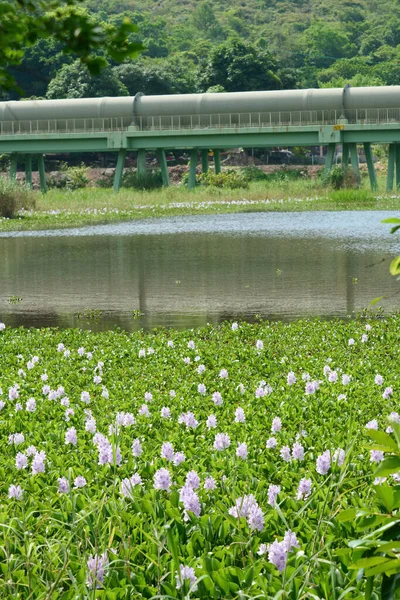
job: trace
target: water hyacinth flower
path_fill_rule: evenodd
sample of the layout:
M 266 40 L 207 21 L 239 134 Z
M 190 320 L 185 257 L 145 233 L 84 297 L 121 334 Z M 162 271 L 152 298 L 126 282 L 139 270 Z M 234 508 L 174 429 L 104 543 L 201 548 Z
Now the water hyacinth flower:
M 281 573 L 285 570 L 287 562 L 287 555 L 294 547 L 298 548 L 299 544 L 297 538 L 295 534 L 289 530 L 285 534 L 283 541 L 279 542 L 276 540 L 269 546 L 268 551 L 268 558 L 269 562 L 275 565 Z
M 169 470 L 164 468 L 162 468 L 155 472 L 154 479 L 154 489 L 164 490 L 169 492 L 172 484 L 171 476 Z
M 26 403 L 26 411 L 32 413 L 36 411 L 36 402 L 34 398 L 29 398 L 27 402 Z
M 219 373 L 219 377 L 222 379 L 227 379 L 228 377 L 228 373 L 227 369 L 221 369 Z
M 259 351 L 263 350 L 264 346 L 264 344 L 262 340 L 257 340 L 256 343 L 256 347 L 258 351 Z
M 378 463 L 382 461 L 384 458 L 384 452 L 377 450 L 370 450 L 370 461 L 374 463 Z
M 68 480 L 64 477 L 60 477 L 62 478 L 58 478 L 58 492 L 63 494 L 68 493 L 69 493 L 70 489 L 70 485 Z
M 195 429 L 198 425 L 198 421 L 196 419 L 194 415 L 190 410 L 189 412 L 181 414 L 178 419 L 178 423 L 182 424 L 182 423 L 186 425 L 187 428 L 191 428 Z
M 149 409 L 147 404 L 143 404 L 140 408 L 138 412 L 138 414 L 142 416 L 149 417 L 150 415 Z
M 363 334 L 361 338 L 361 342 L 364 343 L 366 343 L 368 340 L 368 336 L 367 334 Z
M 336 383 L 338 379 L 338 375 L 336 371 L 331 371 L 328 376 L 328 381 L 331 383 Z
M 167 345 L 168 347 L 173 348 L 174 346 L 174 342 L 172 340 L 168 340 Z
M 161 452 L 161 458 L 164 458 L 168 461 L 172 461 L 174 457 L 174 449 L 172 443 L 168 442 L 164 442 L 162 445 Z
M 3 330 L 7 327 L 6 326 L 4 323 L 0 322 L 0 331 L 5 331 Z
M 171 398 L 175 398 L 176 397 L 176 393 L 175 390 L 170 390 L 169 394 Z
M 306 383 L 305 390 L 305 394 L 307 395 L 311 395 L 315 393 L 319 388 L 319 382 L 317 381 L 307 381 Z
M 6 405 L 4 401 L 0 401 L 0 412 L 4 407 Z
M 25 441 L 24 434 L 22 433 L 17 433 L 9 435 L 8 442 L 9 444 L 13 444 L 16 446 L 21 444 Z
M 272 437 L 268 439 L 266 443 L 266 447 L 267 449 L 271 449 L 276 448 L 277 444 L 277 441 L 275 437 Z
M 238 407 L 235 412 L 235 422 L 238 423 L 244 423 L 245 421 L 245 415 L 244 410 L 240 407 Z
M 8 494 L 8 498 L 12 499 L 13 498 L 17 500 L 21 500 L 23 495 L 23 491 L 20 485 L 16 485 L 12 484 L 9 487 Z
M 290 386 L 295 384 L 297 380 L 295 375 L 294 372 L 290 371 L 287 376 L 287 384 Z
M 212 395 L 212 402 L 216 405 L 222 405 L 223 401 L 222 396 L 220 393 L 221 392 L 214 392 Z
M 73 416 L 74 416 L 74 410 L 72 408 L 68 408 L 66 409 L 64 417 L 66 422 L 70 421 L 70 417 Z
M 171 417 L 171 413 L 170 408 L 166 407 L 162 407 L 161 411 L 160 413 L 162 418 L 170 419 L 169 418 Z
M 202 364 L 197 367 L 197 373 L 200 374 L 204 373 L 206 369 L 205 365 Z
M 77 351 L 79 356 L 83 356 L 85 353 L 85 351 L 83 347 L 79 347 Z
M 87 404 L 91 403 L 90 402 L 90 396 L 89 392 L 85 391 L 84 390 L 81 394 L 81 401 L 82 401 Z
M 13 385 L 13 386 L 9 388 L 8 395 L 10 401 L 16 400 L 19 396 L 19 391 L 18 387 L 20 387 L 16 384 Z
M 374 419 L 370 421 L 365 425 L 366 430 L 367 429 L 378 430 L 379 428 L 378 423 L 376 419 Z
M 109 398 L 109 393 L 106 387 L 104 385 L 102 388 L 102 394 L 101 394 L 104 399 L 108 400 Z
M 189 582 L 190 587 L 194 586 L 196 579 L 195 573 L 193 568 L 181 564 L 178 572 L 176 572 L 176 589 L 180 589 L 186 580 Z
M 280 418 L 279 417 L 275 417 L 272 422 L 271 429 L 272 432 L 280 432 L 282 427 L 282 422 Z
M 292 450 L 292 457 L 294 460 L 303 461 L 304 459 L 304 448 L 300 443 L 296 442 L 294 443 Z
M 238 329 L 238 324 L 237 322 L 233 322 L 231 326 L 231 330 L 233 331 L 237 331 Z
M 224 433 L 220 433 L 215 436 L 214 445 L 213 444 L 214 449 L 218 451 L 222 451 L 226 449 L 230 446 L 231 441 L 229 435 L 228 435 Z
M 184 506 L 184 520 L 188 521 L 190 518 L 188 514 L 188 511 L 192 512 L 196 517 L 199 517 L 201 513 L 201 507 L 199 499 L 193 488 L 187 484 L 180 490 L 180 500 Z
M 311 479 L 302 478 L 299 483 L 297 491 L 296 498 L 297 500 L 301 500 L 305 499 L 310 495 L 312 486 L 312 483 Z
M 144 398 L 147 404 L 147 402 L 151 402 L 153 400 L 153 396 L 151 392 L 147 392 L 144 394 Z
M 146 355 L 146 350 L 144 349 L 140 349 L 138 355 L 139 358 L 145 357 Z
M 208 429 L 215 428 L 217 427 L 217 420 L 215 415 L 212 414 L 208 416 L 206 423 L 206 425 Z
M 48 386 L 47 384 L 42 387 L 42 394 L 46 396 L 47 395 L 49 394 L 51 389 L 49 385 Z
M 188 349 L 194 350 L 195 348 L 195 342 L 192 340 L 190 340 L 187 345 Z
M 211 476 L 206 477 L 203 488 L 206 490 L 209 491 L 216 489 L 216 483 L 215 479 Z
M 24 469 L 28 466 L 28 462 L 26 454 L 22 453 L 23 452 L 18 452 L 16 456 L 15 462 L 15 466 L 18 470 L 23 469 Z
M 375 381 L 374 379 L 375 384 L 380 385 L 384 384 L 383 383 L 383 377 L 379 374 L 378 373 L 375 377 Z
M 400 423 L 400 415 L 396 412 L 391 412 L 388 418 L 390 419 L 388 420 L 396 423 Z
M 205 385 L 201 383 L 202 384 L 198 384 L 197 388 L 198 392 L 202 395 L 205 395 L 207 389 Z
M 121 482 L 121 495 L 124 497 L 132 497 L 133 493 L 135 487 L 142 485 L 142 479 L 139 474 L 135 473 L 129 478 L 124 478 Z
M 348 341 L 348 345 L 351 346 L 353 346 L 355 344 L 355 340 L 352 338 L 351 337 Z
M 191 361 L 190 357 L 184 357 L 183 360 L 183 362 L 187 365 L 191 363 Z
M 87 567 L 88 571 L 87 582 L 88 587 L 92 588 L 94 587 L 101 588 L 104 582 L 104 578 L 109 564 L 107 552 L 106 551 L 100 555 L 95 554 L 93 557 L 91 554 L 87 562 Z
M 264 527 L 264 519 L 262 511 L 257 502 L 254 496 L 251 493 L 250 495 L 241 497 L 237 499 L 235 506 L 229 509 L 229 514 L 237 518 L 244 517 L 247 519 L 248 526 L 253 530 L 262 531 Z
M 97 385 L 101 383 L 102 381 L 102 377 L 98 375 L 95 375 L 93 378 L 93 383 Z
M 269 504 L 273 507 L 275 507 L 277 498 L 282 488 L 278 485 L 270 484 L 268 490 L 268 504 Z
M 74 487 L 75 489 L 79 489 L 84 487 L 88 484 L 87 483 L 86 479 L 82 476 L 78 476 L 74 481 Z
M 77 432 L 75 427 L 70 427 L 65 434 L 65 443 L 66 445 L 70 444 L 76 446 L 77 444 Z
M 331 466 L 331 459 L 330 452 L 331 451 L 327 450 L 321 455 L 319 455 L 316 461 L 316 472 L 322 475 L 326 475 L 329 471 Z
M 343 449 L 339 448 L 335 450 L 332 461 L 338 465 L 338 466 L 342 466 L 344 464 L 345 456 L 345 452 Z
M 393 388 L 391 387 L 387 387 L 384 391 L 382 395 L 383 398 L 385 399 L 389 399 L 393 394 Z
M 131 447 L 133 456 L 137 458 L 138 457 L 143 453 L 143 451 L 141 443 L 139 439 L 137 437 L 133 442 Z
M 280 451 L 280 455 L 282 459 L 286 462 L 290 462 L 291 460 L 291 454 L 290 447 L 288 446 L 283 446 Z
M 31 445 L 26 449 L 25 454 L 28 456 L 34 456 L 37 452 L 37 450 L 35 446 L 34 445 Z
M 173 463 L 176 467 L 177 466 L 186 460 L 185 454 L 182 452 L 176 452 L 173 459 Z
M 238 443 L 238 445 L 236 451 L 236 456 L 244 460 L 247 460 L 248 456 L 248 450 L 247 445 L 244 441 L 243 443 Z
M 262 544 L 261 543 L 257 552 L 258 555 L 261 556 L 265 555 L 267 551 L 267 544 L 263 543 Z
M 46 472 L 45 471 L 45 463 L 46 455 L 44 451 L 40 451 L 35 454 L 33 458 L 31 471 L 33 475 Z
M 350 382 L 351 378 L 352 377 L 346 374 L 343 374 L 342 377 L 342 384 L 344 385 L 348 385 Z

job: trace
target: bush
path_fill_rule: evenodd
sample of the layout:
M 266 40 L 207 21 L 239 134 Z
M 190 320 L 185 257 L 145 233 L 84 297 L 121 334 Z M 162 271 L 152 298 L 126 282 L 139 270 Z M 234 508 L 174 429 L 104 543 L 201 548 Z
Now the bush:
M 248 188 L 249 184 L 248 181 L 240 171 L 231 169 L 218 174 L 211 171 L 196 176 L 196 184 L 203 186 L 212 186 L 220 188 L 238 189 L 243 188 Z M 189 173 L 185 173 L 182 177 L 182 183 L 184 184 L 188 183 Z
M 34 194 L 30 188 L 24 184 L 18 183 L 9 179 L 4 177 L 0 177 L 0 216 L 6 218 L 13 218 L 17 213 L 23 209 L 28 210 L 35 207 L 35 199 Z
M 69 167 L 66 163 L 61 163 L 59 172 L 47 178 L 47 184 L 49 188 L 54 188 L 72 190 L 80 189 L 86 187 L 89 181 L 86 176 L 86 167 L 82 162 L 80 166 Z
M 161 171 L 154 171 L 148 172 L 144 175 L 140 174 L 140 176 L 137 171 L 129 170 L 124 173 L 122 181 L 122 186 L 126 188 L 132 188 L 140 190 L 150 190 L 157 189 L 163 187 Z
M 268 180 L 268 175 L 260 169 L 254 166 L 250 166 L 252 167 L 247 167 L 240 170 L 240 172 L 246 180 L 250 182 L 257 181 L 264 181 Z
M 334 166 L 325 178 L 325 182 L 335 189 L 354 189 L 358 187 L 359 183 L 357 175 L 352 168 L 343 169 L 341 166 Z

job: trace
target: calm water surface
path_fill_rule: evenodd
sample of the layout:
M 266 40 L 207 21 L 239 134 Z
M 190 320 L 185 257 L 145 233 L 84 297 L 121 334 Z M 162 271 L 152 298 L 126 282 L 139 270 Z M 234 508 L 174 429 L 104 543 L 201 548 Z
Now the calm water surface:
M 393 212 L 356 212 L 256 213 L 166 218 L 52 231 L 0 233 L 0 319 L 8 325 L 82 327 L 97 330 L 119 326 L 129 330 L 161 326 L 192 327 L 229 318 L 254 319 L 256 315 L 273 319 L 290 319 L 309 316 L 344 317 L 365 308 L 376 296 L 388 296 L 381 304 L 388 310 L 397 310 L 400 302 L 400 284 L 388 274 L 389 260 L 400 252 L 400 237 L 389 233 L 389 226 L 381 224 L 382 219 L 397 215 Z M 95 320 L 78 316 L 87 309 L 101 311 L 101 317 Z M 132 318 L 134 310 L 144 314 L 141 318 Z

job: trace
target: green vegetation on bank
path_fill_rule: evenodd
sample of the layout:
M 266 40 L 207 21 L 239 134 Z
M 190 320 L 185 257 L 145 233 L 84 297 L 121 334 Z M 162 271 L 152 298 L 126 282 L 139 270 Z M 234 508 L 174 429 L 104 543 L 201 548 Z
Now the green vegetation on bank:
M 0 324 L 1 353 L 0 398 L 1 513 L 0 518 L 0 597 L 9 598 L 36 599 L 111 598 L 115 600 L 138 598 L 268 599 L 345 598 L 395 598 L 384 592 L 399 571 L 396 535 L 398 523 L 400 461 L 397 457 L 398 411 L 399 317 L 383 318 L 380 314 L 347 322 L 298 321 L 294 323 L 225 324 L 187 331 L 163 330 L 130 334 L 113 331 L 97 334 L 75 330 L 12 330 Z M 392 580 L 381 575 L 391 569 Z M 377 466 L 383 479 L 374 476 Z

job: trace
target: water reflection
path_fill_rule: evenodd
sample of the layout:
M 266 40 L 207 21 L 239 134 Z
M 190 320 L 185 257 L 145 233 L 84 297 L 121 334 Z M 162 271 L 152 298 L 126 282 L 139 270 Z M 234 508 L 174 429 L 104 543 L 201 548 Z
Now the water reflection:
M 335 235 L 330 235 L 311 226 L 308 236 L 304 219 L 296 236 L 296 215 L 281 215 L 282 230 L 277 235 L 276 226 L 268 228 L 268 223 L 254 227 L 255 214 L 235 215 L 235 219 L 242 219 L 244 232 L 232 231 L 182 231 L 182 226 L 177 218 L 177 233 L 133 233 L 122 235 L 36 236 L 4 237 L 0 239 L 0 316 L 8 325 L 82 327 L 98 330 L 119 327 L 130 330 L 160 326 L 192 327 L 229 318 L 255 319 L 255 315 L 273 319 L 291 319 L 301 316 L 345 316 L 362 309 L 375 297 L 384 295 L 391 296 L 385 301 L 387 308 L 397 310 L 399 299 L 397 295 L 399 285 L 388 273 L 388 262 L 395 253 L 400 253 L 396 238 L 389 236 L 386 228 L 384 236 L 377 215 L 373 213 L 358 213 L 360 221 L 366 215 L 375 221 L 378 234 L 340 236 L 330 220 L 330 226 Z M 101 319 L 94 320 L 76 317 L 87 309 L 102 311 Z M 13 305 L 9 300 L 13 296 L 21 297 L 22 301 Z M 140 319 L 131 317 L 134 310 L 145 314 Z M 252 220 L 252 232 L 245 231 L 248 220 Z M 288 235 L 283 234 L 285 218 Z M 338 213 L 343 220 L 347 213 Z

